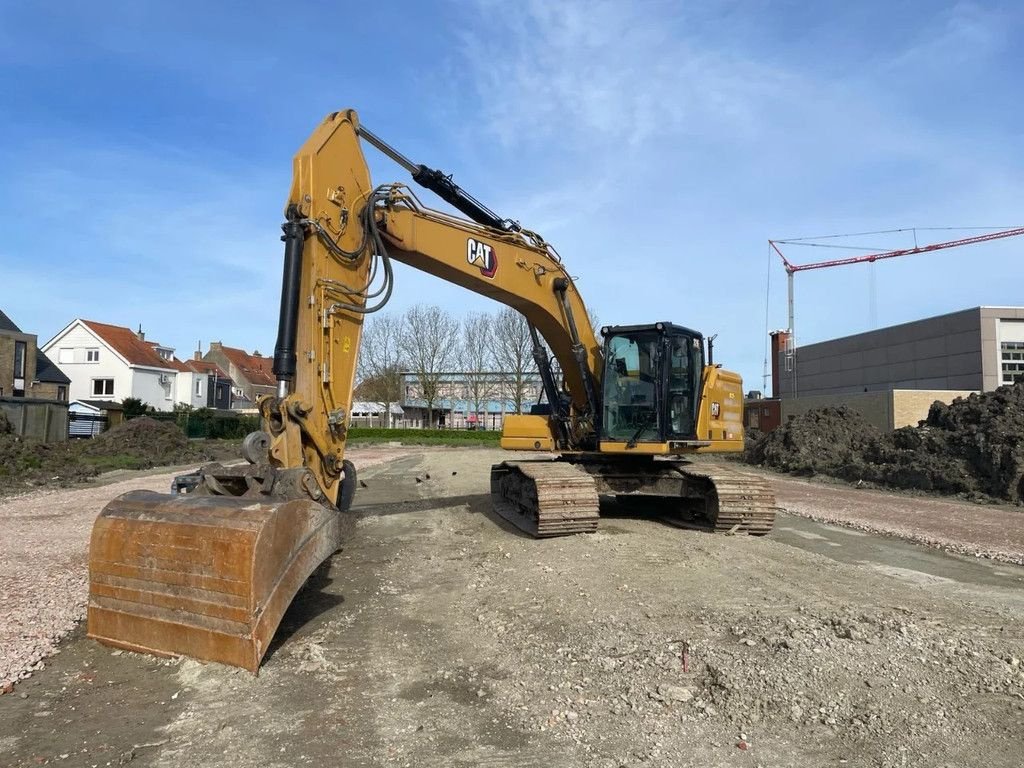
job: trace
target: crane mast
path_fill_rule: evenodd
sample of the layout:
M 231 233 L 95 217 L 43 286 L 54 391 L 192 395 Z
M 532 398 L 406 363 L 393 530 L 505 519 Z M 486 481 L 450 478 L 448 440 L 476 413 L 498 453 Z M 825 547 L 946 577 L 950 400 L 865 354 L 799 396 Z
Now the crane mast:
M 1024 235 L 1024 226 L 995 231 L 969 237 L 908 248 L 880 251 L 846 258 L 826 260 L 803 264 L 795 264 L 790 261 L 778 246 L 802 242 L 798 240 L 769 240 L 769 245 L 780 258 L 787 276 L 787 329 L 789 334 L 787 343 L 792 346 L 793 364 L 790 370 L 794 386 L 792 394 L 796 395 L 796 354 L 794 276 L 800 272 L 866 263 L 872 264 L 879 261 L 905 256 L 932 252 Z

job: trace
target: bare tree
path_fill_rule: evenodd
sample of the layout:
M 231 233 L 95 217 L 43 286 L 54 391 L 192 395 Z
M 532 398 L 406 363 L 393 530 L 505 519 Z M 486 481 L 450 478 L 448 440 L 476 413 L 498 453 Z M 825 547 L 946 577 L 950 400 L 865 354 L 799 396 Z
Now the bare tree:
M 432 305 L 416 305 L 408 310 L 403 317 L 400 348 L 410 371 L 417 376 L 420 392 L 426 404 L 428 426 L 434 426 L 433 406 L 439 398 L 442 374 L 452 370 L 457 360 L 459 347 L 459 323 L 454 317 L 439 307 Z
M 590 323 L 594 336 L 600 341 L 600 333 L 599 316 L 592 308 L 588 308 L 587 312 L 588 320 Z
M 372 315 L 363 326 L 358 363 L 358 373 L 359 383 L 355 391 L 359 398 L 382 405 L 385 410 L 385 425 L 391 427 L 391 404 L 402 400 L 403 388 L 401 374 L 405 368 L 401 346 L 403 326 L 403 319 L 392 314 Z
M 487 402 L 498 395 L 498 382 L 493 371 L 495 366 L 494 345 L 494 332 L 495 318 L 489 314 L 473 313 L 464 318 L 462 329 L 462 341 L 460 351 L 460 365 L 464 376 L 466 399 L 471 413 L 479 414 Z
M 536 369 L 532 351 L 532 342 L 526 318 L 518 311 L 511 307 L 506 307 L 497 313 L 497 317 L 494 323 L 494 354 L 497 366 L 505 377 L 508 397 L 512 402 L 516 413 L 522 413 L 529 385 L 529 379 Z

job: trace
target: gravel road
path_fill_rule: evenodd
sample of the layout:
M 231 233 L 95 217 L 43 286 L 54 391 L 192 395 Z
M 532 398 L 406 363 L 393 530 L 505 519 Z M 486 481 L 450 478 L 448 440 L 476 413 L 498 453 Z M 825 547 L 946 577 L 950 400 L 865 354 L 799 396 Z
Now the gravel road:
M 792 514 L 870 532 L 896 536 L 953 552 L 1024 565 L 1024 506 L 983 504 L 957 500 L 857 488 L 834 482 L 824 483 L 802 480 L 771 473 L 761 473 L 770 480 L 780 507 Z
M 42 668 L 45 658 L 56 651 L 58 642 L 84 618 L 88 591 L 88 544 L 93 522 L 104 506 L 115 497 L 132 490 L 146 489 L 167 492 L 174 476 L 194 467 L 180 467 L 161 471 L 120 472 L 99 478 L 97 486 L 70 490 L 42 491 L 0 499 L 0 540 L 4 543 L 0 568 L 0 691 L 9 691 L 13 683 Z M 350 457 L 361 466 L 369 467 L 393 457 L 401 451 L 391 448 L 368 448 L 349 451 Z M 131 479 L 111 481 L 127 474 Z
M 486 470 L 501 452 L 476 449 L 413 453 L 360 472 L 367 485 L 355 499 L 360 518 L 351 542 L 315 574 L 288 612 L 258 678 L 221 666 L 112 651 L 75 634 L 39 673 L 0 699 L 0 760 L 13 764 L 182 766 L 576 766 L 596 768 L 627 766 L 924 766 L 1018 768 L 1024 745 L 1024 569 L 928 551 L 928 573 L 906 554 L 910 544 L 782 515 L 777 537 L 715 536 L 677 528 L 607 505 L 598 534 L 535 542 L 490 514 Z

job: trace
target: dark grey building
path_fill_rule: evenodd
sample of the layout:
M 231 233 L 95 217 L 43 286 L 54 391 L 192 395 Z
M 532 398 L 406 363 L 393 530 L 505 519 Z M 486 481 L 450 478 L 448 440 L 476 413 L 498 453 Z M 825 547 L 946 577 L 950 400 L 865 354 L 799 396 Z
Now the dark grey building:
M 965 310 L 787 350 L 783 345 L 778 351 L 778 390 L 781 397 L 848 394 L 898 389 L 917 390 L 965 390 L 988 391 L 1024 375 L 1024 307 L 977 307 Z

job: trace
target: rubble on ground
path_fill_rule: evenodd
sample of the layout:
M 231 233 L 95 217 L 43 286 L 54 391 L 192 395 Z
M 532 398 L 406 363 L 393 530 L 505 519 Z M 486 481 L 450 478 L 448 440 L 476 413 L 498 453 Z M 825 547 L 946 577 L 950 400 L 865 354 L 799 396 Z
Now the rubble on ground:
M 103 472 L 116 469 L 147 469 L 158 466 L 177 465 L 205 461 L 211 458 L 206 447 L 189 441 L 177 424 L 141 417 L 115 426 L 94 438 L 47 443 L 3 431 L 6 420 L 0 421 L 0 493 L 15 493 L 43 485 L 62 487 L 85 481 Z
M 799 474 L 823 474 L 854 482 L 864 482 L 896 488 L 932 491 L 975 498 L 992 498 L 1021 503 L 1024 496 L 1024 381 L 989 392 L 956 399 L 949 405 L 936 401 L 918 427 L 903 427 L 891 433 L 880 432 L 855 411 L 847 406 L 818 408 L 791 419 L 776 430 L 750 441 L 745 457 L 748 462 Z

